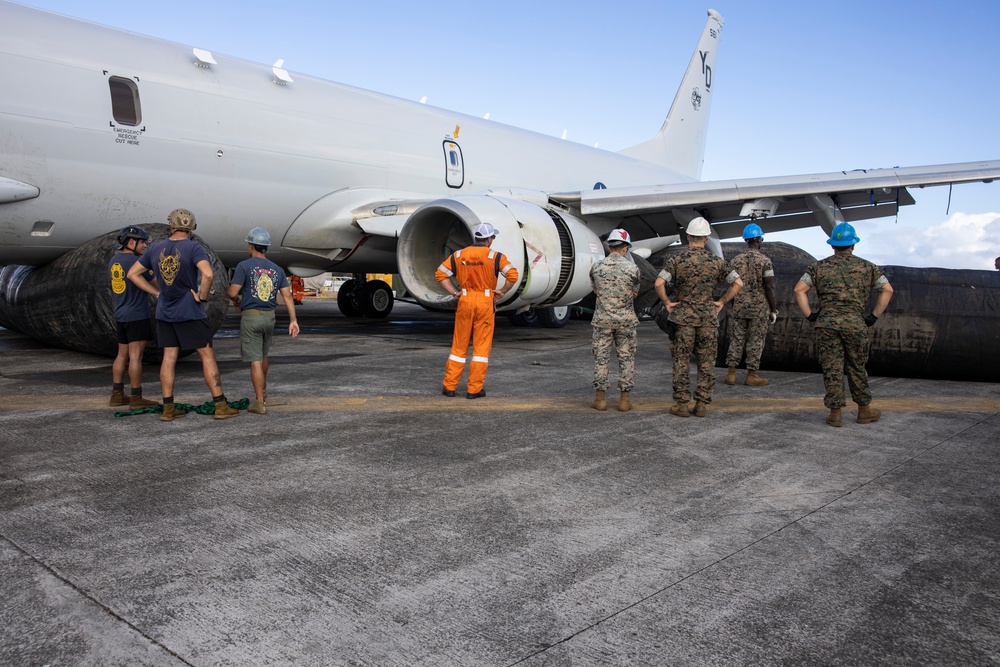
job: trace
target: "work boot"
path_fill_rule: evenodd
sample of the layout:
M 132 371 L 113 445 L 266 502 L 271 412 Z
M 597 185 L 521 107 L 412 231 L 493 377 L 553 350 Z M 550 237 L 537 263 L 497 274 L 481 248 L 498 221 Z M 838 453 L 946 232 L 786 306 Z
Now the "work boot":
M 185 417 L 187 413 L 181 410 L 177 410 L 174 403 L 165 403 L 163 407 L 163 411 L 160 417 L 161 421 L 170 421 Z
M 678 401 L 675 405 L 670 408 L 670 413 L 677 416 L 682 417 L 690 417 L 690 412 L 689 407 L 687 402 Z
M 877 409 L 873 408 L 869 405 L 859 405 L 857 419 L 857 423 L 861 424 L 865 424 L 873 422 L 879 419 L 881 412 Z
M 606 411 L 607 409 L 606 394 L 605 390 L 596 390 L 595 398 L 591 405 L 592 408 L 599 411 Z
M 219 420 L 239 416 L 240 411 L 230 407 L 226 401 L 222 400 L 215 403 L 214 419 Z
M 443 395 L 447 397 L 454 397 L 456 394 L 455 390 L 450 390 L 443 386 L 442 389 L 442 395 Z
M 125 396 L 124 392 L 123 390 L 113 389 L 113 391 L 109 403 L 110 406 L 122 406 L 129 405 L 129 398 Z
M 735 385 L 736 381 L 736 366 L 729 366 L 727 374 L 724 382 L 728 385 Z
M 467 399 L 476 399 L 486 397 L 485 389 L 483 389 L 478 392 L 474 393 L 467 393 L 466 396 Z
M 261 415 L 266 414 L 267 410 L 266 405 L 262 402 L 255 400 L 253 400 L 248 408 L 248 412 Z
M 759 376 L 756 370 L 748 370 L 744 384 L 748 386 L 766 386 L 769 382 L 768 380 Z
M 622 390 L 617 410 L 622 411 L 630 411 L 633 407 L 633 406 L 630 400 L 630 391 L 623 391 Z
M 129 398 L 129 407 L 133 410 L 137 409 L 158 406 L 159 402 L 143 398 L 141 391 L 137 391 L 133 390 Z
M 697 401 L 694 409 L 693 414 L 697 417 L 705 417 L 707 414 L 707 404 L 701 401 Z
M 839 408 L 832 408 L 829 414 L 826 419 L 826 422 L 830 425 L 834 427 L 842 427 L 842 410 Z

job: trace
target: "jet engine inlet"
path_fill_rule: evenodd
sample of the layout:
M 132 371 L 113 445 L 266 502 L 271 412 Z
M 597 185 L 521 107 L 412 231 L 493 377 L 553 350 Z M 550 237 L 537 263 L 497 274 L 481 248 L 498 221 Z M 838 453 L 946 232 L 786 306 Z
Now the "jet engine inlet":
M 470 195 L 438 200 L 424 205 L 410 215 L 400 234 L 397 253 L 400 275 L 410 295 L 425 307 L 453 309 L 456 303 L 435 279 L 435 270 L 450 254 L 473 243 L 472 230 L 481 223 L 490 223 L 499 232 L 491 247 L 504 253 L 518 271 L 520 280 L 498 309 L 505 310 L 527 305 L 542 306 L 560 306 L 575 303 L 592 292 L 588 269 L 605 255 L 600 238 L 582 222 L 562 212 L 522 200 L 485 195 Z

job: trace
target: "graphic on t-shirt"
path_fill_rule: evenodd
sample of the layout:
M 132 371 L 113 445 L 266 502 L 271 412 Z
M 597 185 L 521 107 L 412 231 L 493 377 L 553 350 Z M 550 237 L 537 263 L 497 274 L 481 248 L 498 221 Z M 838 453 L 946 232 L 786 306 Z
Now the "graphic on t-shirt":
M 115 262 L 111 267 L 111 282 L 113 292 L 118 295 L 124 294 L 126 290 L 125 273 L 121 263 Z
M 273 269 L 262 267 L 255 267 L 252 272 L 251 281 L 251 294 L 263 303 L 269 302 L 275 290 L 275 282 L 276 276 Z
M 179 272 L 181 255 L 178 249 L 173 255 L 166 255 L 165 249 L 161 249 L 158 264 L 161 276 L 166 285 L 172 285 L 176 278 Z

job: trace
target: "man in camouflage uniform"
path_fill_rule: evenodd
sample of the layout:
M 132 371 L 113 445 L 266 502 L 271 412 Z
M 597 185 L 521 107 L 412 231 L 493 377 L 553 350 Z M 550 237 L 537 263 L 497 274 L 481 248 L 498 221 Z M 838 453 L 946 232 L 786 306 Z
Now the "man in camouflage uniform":
M 747 372 L 744 384 L 748 386 L 764 386 L 768 384 L 768 380 L 759 376 L 760 361 L 764 347 L 768 323 L 773 324 L 777 318 L 777 309 L 774 288 L 774 272 L 771 260 L 759 251 L 764 237 L 759 225 L 752 223 L 745 227 L 743 237 L 748 246 L 747 250 L 733 259 L 730 264 L 745 285 L 735 298 L 728 317 L 729 346 L 727 356 L 728 372 L 724 383 L 733 386 L 736 382 L 736 369 L 746 349 L 746 366 Z
M 669 313 L 668 320 L 676 325 L 676 334 L 671 343 L 671 354 L 673 361 L 673 397 L 677 403 L 670 409 L 671 414 L 682 417 L 690 417 L 690 356 L 693 351 L 697 356 L 698 381 L 695 395 L 696 405 L 693 413 L 700 418 L 707 415 L 707 406 L 711 401 L 715 383 L 714 367 L 716 362 L 718 338 L 718 316 L 725 304 L 736 296 L 743 284 L 738 275 L 724 260 L 711 253 L 706 247 L 707 239 L 711 232 L 710 224 L 703 217 L 696 217 L 689 224 L 686 231 L 689 247 L 684 251 L 669 257 L 654 283 L 654 289 Z M 713 297 L 716 286 L 724 280 L 730 284 L 721 300 L 715 301 Z M 667 294 L 667 285 L 673 285 L 678 301 L 670 301 Z
M 854 245 L 860 240 L 850 224 L 844 222 L 837 225 L 827 243 L 834 247 L 834 255 L 810 265 L 794 289 L 797 305 L 804 316 L 815 325 L 819 360 L 822 367 L 826 392 L 824 402 L 830 412 L 825 421 L 833 427 L 842 427 L 842 409 L 846 404 L 843 380 L 845 372 L 853 401 L 858 405 L 857 423 L 866 424 L 879 419 L 880 411 L 870 406 L 872 399 L 865 367 L 868 353 L 867 327 L 872 327 L 889 304 L 893 290 L 878 266 L 853 254 Z M 811 310 L 807 294 L 812 287 L 816 289 L 820 309 L 815 312 Z M 879 293 L 874 307 L 870 315 L 864 315 L 864 309 L 873 290 Z
M 607 242 L 610 254 L 591 268 L 590 275 L 596 297 L 596 306 L 592 321 L 593 329 L 592 347 L 595 359 L 594 385 L 596 396 L 591 407 L 602 412 L 607 409 L 606 392 L 609 388 L 609 366 L 612 345 L 616 347 L 619 365 L 618 386 L 621 393 L 618 410 L 623 411 L 631 410 L 630 392 L 633 387 L 634 361 L 637 342 L 636 328 L 638 321 L 634 308 L 634 300 L 638 292 L 640 272 L 637 266 L 625 256 L 631 245 L 629 234 L 624 229 L 615 229 L 609 235 Z

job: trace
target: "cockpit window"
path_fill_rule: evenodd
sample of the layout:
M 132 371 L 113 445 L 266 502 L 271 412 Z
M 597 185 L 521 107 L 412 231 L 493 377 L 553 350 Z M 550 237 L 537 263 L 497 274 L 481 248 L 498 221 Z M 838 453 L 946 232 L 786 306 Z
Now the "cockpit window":
M 138 88 L 132 80 L 121 77 L 111 76 L 109 80 L 113 117 L 117 123 L 127 126 L 138 126 L 141 121 L 141 109 Z

